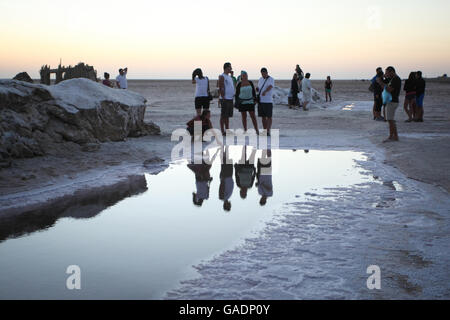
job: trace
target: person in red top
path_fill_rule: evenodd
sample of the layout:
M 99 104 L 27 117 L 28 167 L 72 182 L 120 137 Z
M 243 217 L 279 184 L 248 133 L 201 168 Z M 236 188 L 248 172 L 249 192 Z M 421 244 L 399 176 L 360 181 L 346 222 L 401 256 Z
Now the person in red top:
M 108 79 L 110 79 L 110 77 L 109 73 L 104 72 L 106 73 L 104 73 L 104 78 L 105 78 L 102 83 L 104 83 L 102 84 L 109 87 L 113 87 L 112 82 Z
M 191 135 L 192 136 L 194 136 L 194 124 L 197 120 L 202 122 L 202 135 L 208 130 L 213 128 L 210 118 L 211 115 L 210 110 L 204 110 L 200 116 L 197 116 L 190 120 L 187 124 L 187 129 Z

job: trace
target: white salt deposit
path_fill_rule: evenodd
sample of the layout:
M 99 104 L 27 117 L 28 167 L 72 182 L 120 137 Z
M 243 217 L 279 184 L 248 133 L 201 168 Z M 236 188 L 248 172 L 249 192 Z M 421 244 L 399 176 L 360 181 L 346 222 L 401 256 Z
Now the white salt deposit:
M 64 81 L 54 86 L 45 86 L 45 90 L 46 88 L 56 100 L 64 101 L 64 104 L 72 105 L 78 109 L 90 109 L 99 107 L 102 101 L 114 101 L 134 107 L 145 105 L 146 99 L 142 96 L 134 92 L 127 90 L 114 89 L 88 79 L 79 78 Z
M 5 95 L 9 94 L 23 96 L 30 95 L 33 90 L 38 89 L 42 89 L 48 91 L 57 102 L 69 112 L 74 113 L 81 109 L 93 109 L 99 107 L 103 101 L 113 101 L 133 107 L 137 107 L 145 105 L 147 101 L 144 97 L 137 93 L 127 90 L 114 89 L 88 79 L 81 78 L 64 81 L 56 85 L 49 86 L 40 84 L 34 84 L 11 80 L 0 80 L 0 94 Z M 16 85 L 20 84 L 21 89 Z

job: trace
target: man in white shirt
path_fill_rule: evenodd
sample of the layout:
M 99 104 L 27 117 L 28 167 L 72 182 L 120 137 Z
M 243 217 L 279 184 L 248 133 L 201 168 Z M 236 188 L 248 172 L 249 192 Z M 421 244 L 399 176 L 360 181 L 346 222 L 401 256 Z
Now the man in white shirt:
M 119 69 L 119 74 L 116 78 L 117 85 L 119 89 L 127 89 L 127 77 L 126 79 L 128 68 L 124 68 L 126 69 Z
M 273 78 L 269 76 L 266 68 L 261 68 L 261 74 L 262 76 L 259 80 L 257 89 L 259 101 L 258 106 L 258 114 L 262 119 L 263 128 L 266 129 L 268 135 L 270 136 L 270 132 L 272 124 L 273 99 L 273 89 L 275 84 Z
M 307 107 L 307 106 L 312 100 L 312 87 L 310 79 L 310 73 L 307 73 L 302 81 L 303 102 L 303 110 L 305 111 L 309 110 Z
M 231 63 L 227 62 L 223 66 L 224 73 L 219 76 L 219 87 L 221 106 L 221 113 L 220 124 L 223 137 L 226 135 L 226 129 L 229 129 L 229 118 L 234 116 L 233 115 L 235 88 L 234 83 L 232 78 L 230 75 L 232 68 Z

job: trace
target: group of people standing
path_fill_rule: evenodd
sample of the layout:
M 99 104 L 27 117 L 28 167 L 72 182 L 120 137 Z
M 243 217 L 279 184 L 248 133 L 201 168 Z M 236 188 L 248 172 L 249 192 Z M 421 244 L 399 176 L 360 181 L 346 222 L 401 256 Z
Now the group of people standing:
M 312 74 L 308 73 L 304 74 L 302 70 L 298 64 L 295 69 L 295 72 L 291 81 L 291 87 L 289 95 L 289 100 L 288 104 L 290 109 L 295 109 L 298 107 L 302 108 L 305 112 L 306 111 L 310 110 L 306 107 L 312 102 L 312 86 L 310 78 Z M 332 99 L 331 94 L 333 86 L 333 83 L 330 76 L 327 76 L 324 87 L 325 89 L 326 102 L 330 101 L 331 103 Z M 303 103 L 300 103 L 298 95 L 301 91 L 303 94 Z
M 258 159 L 256 169 L 255 167 L 256 149 L 253 149 L 248 159 L 247 156 L 247 146 L 243 146 L 241 159 L 235 164 L 229 156 L 229 147 L 223 147 L 216 152 L 210 160 L 207 154 L 209 164 L 204 161 L 200 164 L 190 163 L 187 167 L 195 174 L 196 190 L 193 194 L 193 203 L 197 206 L 202 206 L 204 201 L 209 199 L 210 187 L 213 180 L 210 173 L 211 166 L 220 151 L 222 159 L 218 199 L 223 200 L 223 208 L 226 212 L 231 210 L 231 202 L 230 200 L 234 190 L 235 183 L 233 177 L 234 173 L 236 184 L 240 190 L 240 195 L 241 199 L 246 199 L 249 191 L 256 184 L 260 198 L 259 204 L 262 206 L 266 205 L 268 198 L 273 197 L 272 170 L 272 153 L 270 149 L 263 150 L 261 158 Z
M 426 83 L 422 76 L 421 70 L 416 72 L 411 72 L 408 78 L 405 82 L 403 89 L 405 92 L 404 109 L 408 117 L 408 119 L 404 122 L 423 122 L 423 104 L 424 100 Z M 390 96 L 389 87 L 390 79 L 387 74 L 387 70 L 385 74 L 380 66 L 376 70 L 376 74 L 372 79 L 370 89 L 374 94 L 374 101 L 373 114 L 374 120 L 381 121 L 388 121 L 386 111 L 387 102 L 395 102 L 399 103 L 398 95 Z M 396 79 L 397 84 L 398 86 L 398 79 Z M 401 86 L 401 79 L 400 81 L 400 88 Z
M 371 85 L 369 89 L 374 93 L 374 101 L 373 114 L 374 120 L 381 121 L 387 121 L 389 124 L 389 136 L 384 142 L 398 141 L 398 136 L 395 118 L 395 112 L 400 102 L 399 98 L 401 90 L 402 81 L 396 72 L 395 68 L 391 66 L 385 69 L 385 73 L 381 67 L 376 68 L 376 75 L 371 81 Z M 409 118 L 405 122 L 423 122 L 423 104 L 425 92 L 425 81 L 422 77 L 422 71 L 411 72 L 408 79 L 405 82 L 403 89 L 405 93 L 404 109 Z M 383 117 L 381 114 L 383 108 Z
M 248 78 L 248 73 L 242 70 L 238 79 L 234 78 L 231 63 L 228 62 L 223 65 L 223 72 L 219 77 L 218 83 L 219 95 L 219 105 L 221 109 L 220 124 L 222 135 L 226 136 L 226 130 L 230 128 L 229 119 L 233 117 L 234 108 L 237 108 L 241 114 L 244 131 L 247 131 L 247 112 L 250 117 L 255 130 L 258 135 L 260 134 L 258 123 L 255 112 L 256 104 L 258 111 L 258 115 L 262 120 L 262 126 L 269 137 L 272 125 L 273 103 L 273 89 L 275 85 L 275 81 L 268 73 L 267 68 L 261 68 L 261 76 L 256 87 Z M 195 102 L 195 107 L 198 115 L 188 123 L 188 130 L 191 131 L 194 121 L 201 121 L 204 125 L 204 129 L 212 129 L 210 119 L 210 104 L 212 97 L 209 87 L 209 78 L 204 76 L 201 69 L 195 69 L 192 75 L 192 83 L 196 85 Z

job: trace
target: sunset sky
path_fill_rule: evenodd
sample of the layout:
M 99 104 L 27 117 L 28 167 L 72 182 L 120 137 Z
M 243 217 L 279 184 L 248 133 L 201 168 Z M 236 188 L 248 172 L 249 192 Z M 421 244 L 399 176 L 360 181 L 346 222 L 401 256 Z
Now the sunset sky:
M 38 71 L 41 65 L 46 64 L 56 67 L 61 57 L 64 66 L 82 61 L 94 66 L 101 77 L 105 71 L 115 76 L 119 67 L 129 67 L 129 78 L 142 79 L 188 79 L 194 68 L 201 67 L 206 75 L 216 79 L 225 61 L 231 61 L 235 71 L 248 70 L 250 77 L 257 78 L 260 67 L 267 66 L 270 74 L 279 79 L 291 78 L 296 64 L 300 64 L 304 71 L 312 73 L 312 79 L 324 78 L 329 75 L 336 79 L 358 79 L 371 77 L 376 67 L 394 65 L 404 78 L 411 70 L 422 70 L 427 77 L 450 73 L 450 0 L 419 1 L 415 0 L 375 1 L 326 0 L 314 1 L 289 0 L 225 1 L 206 0 L 126 1 L 80 0 L 76 1 L 56 0 L 0 0 L 0 78 L 10 78 L 19 72 L 26 71 L 34 78 L 39 78 Z

